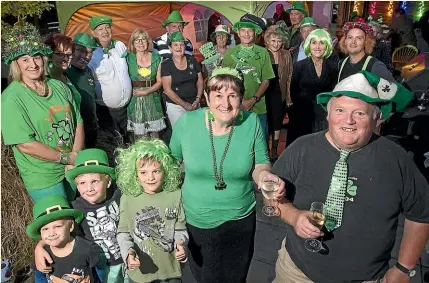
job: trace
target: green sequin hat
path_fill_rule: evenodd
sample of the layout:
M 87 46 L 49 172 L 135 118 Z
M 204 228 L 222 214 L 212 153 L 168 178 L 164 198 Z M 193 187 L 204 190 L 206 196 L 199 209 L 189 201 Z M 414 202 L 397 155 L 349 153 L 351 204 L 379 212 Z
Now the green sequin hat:
M 46 56 L 50 55 L 52 51 L 49 47 L 42 43 L 40 35 L 36 27 L 25 22 L 23 26 L 16 25 L 10 28 L 4 28 L 2 31 L 2 53 L 3 59 L 6 64 L 9 64 L 16 59 L 21 56 L 26 55 L 34 56 L 40 54 Z
M 285 11 L 288 13 L 289 13 L 293 10 L 297 10 L 303 13 L 305 17 L 308 17 L 308 13 L 305 7 L 305 3 L 302 1 L 296 1 Z
M 90 36 L 89 34 L 85 33 L 77 33 L 73 40 L 74 43 L 85 47 L 94 49 L 98 47 L 97 46 L 94 42 L 94 41 Z
M 210 64 L 217 61 L 220 57 L 220 53 L 215 49 L 213 43 L 211 42 L 207 42 L 199 48 L 199 50 L 204 57 L 205 59 L 200 63 L 205 64 Z
M 332 92 L 320 93 L 317 97 L 317 103 L 321 105 L 326 110 L 327 104 L 332 97 L 347 96 L 359 99 L 368 103 L 376 104 L 382 112 L 382 119 L 386 119 L 390 113 L 402 111 L 413 99 L 414 95 L 402 85 L 395 82 L 390 82 L 371 73 L 366 71 L 361 71 L 358 73 L 347 77 L 337 84 Z

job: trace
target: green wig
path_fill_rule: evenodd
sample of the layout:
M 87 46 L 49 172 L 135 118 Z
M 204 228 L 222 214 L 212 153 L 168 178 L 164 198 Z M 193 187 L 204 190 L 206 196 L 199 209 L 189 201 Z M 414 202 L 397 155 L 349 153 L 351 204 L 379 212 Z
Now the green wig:
M 323 55 L 322 54 L 323 59 L 325 59 L 332 55 L 333 49 L 332 39 L 330 35 L 326 30 L 322 29 L 314 29 L 308 36 L 304 43 L 304 51 L 306 56 L 309 57 L 311 56 L 311 52 L 310 48 L 311 42 L 315 39 L 320 38 L 323 43 L 325 44 L 326 48 L 326 49 Z
M 162 186 L 162 191 L 170 192 L 178 190 L 181 184 L 181 171 L 177 161 L 171 154 L 169 149 L 163 141 L 158 139 L 150 139 L 152 140 L 142 139 L 137 141 L 127 149 L 117 149 L 118 155 L 116 159 L 117 164 L 116 168 L 117 178 L 117 184 L 123 194 L 128 195 L 136 196 L 140 195 L 143 191 L 142 187 L 137 178 L 137 160 L 157 161 L 159 164 L 164 174 Z

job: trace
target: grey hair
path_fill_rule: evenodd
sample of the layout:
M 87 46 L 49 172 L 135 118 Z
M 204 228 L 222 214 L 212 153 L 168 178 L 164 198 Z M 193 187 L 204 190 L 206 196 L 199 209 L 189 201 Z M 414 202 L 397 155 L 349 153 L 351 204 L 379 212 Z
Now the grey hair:
M 380 119 L 381 114 L 381 110 L 380 109 L 377 105 L 370 103 L 368 103 L 372 106 L 373 110 L 372 120 L 376 120 Z M 332 103 L 332 99 L 330 99 L 327 104 L 326 108 L 329 115 L 329 113 Z

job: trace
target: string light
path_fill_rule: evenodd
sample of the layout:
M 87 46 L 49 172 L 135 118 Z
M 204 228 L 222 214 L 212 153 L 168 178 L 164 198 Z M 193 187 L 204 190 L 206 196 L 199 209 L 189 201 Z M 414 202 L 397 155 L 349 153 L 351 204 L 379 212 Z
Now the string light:
M 408 1 L 402 1 L 401 5 L 400 5 L 402 9 L 404 9 L 405 12 L 407 12 L 408 6 Z
M 391 1 L 389 2 L 388 11 L 388 16 L 391 17 L 392 17 L 393 13 L 393 1 Z
M 374 16 L 376 13 L 376 7 L 377 3 L 378 2 L 374 1 L 370 3 L 369 11 L 370 15 Z
M 359 11 L 359 7 L 360 3 L 359 1 L 354 1 L 354 4 L 353 11 L 358 12 Z
M 424 5 L 425 5 L 424 1 L 420 1 L 418 4 L 418 8 L 417 19 L 420 19 L 422 16 L 424 12 Z

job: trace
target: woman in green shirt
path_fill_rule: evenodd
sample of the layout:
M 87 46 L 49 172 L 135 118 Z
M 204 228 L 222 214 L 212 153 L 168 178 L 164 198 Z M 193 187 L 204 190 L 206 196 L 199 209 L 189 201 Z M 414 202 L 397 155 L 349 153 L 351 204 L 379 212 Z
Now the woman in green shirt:
M 58 80 L 46 78 L 47 56 L 52 52 L 49 48 L 41 43 L 37 28 L 26 23 L 23 27 L 17 26 L 6 30 L 2 35 L 2 53 L 6 63 L 10 65 L 10 71 L 13 81 L 1 95 L 2 105 L 2 131 L 4 143 L 12 146 L 15 159 L 26 189 L 35 202 L 46 195 L 59 194 L 71 200 L 74 196 L 74 192 L 65 180 L 65 171 L 67 167 L 72 165 L 77 152 L 82 149 L 84 137 L 82 120 L 69 88 Z
M 278 199 L 284 197 L 284 181 L 269 172 L 271 168 L 267 153 L 267 149 L 263 131 L 257 115 L 240 109 L 244 91 L 243 79 L 237 70 L 218 66 L 213 72 L 207 84 L 207 96 L 208 107 L 183 114 L 174 126 L 170 146 L 173 155 L 180 161 L 184 161 L 185 179 L 182 188 L 183 204 L 187 220 L 187 226 L 190 237 L 189 247 L 191 256 L 190 265 L 193 274 L 198 283 L 227 282 L 242 283 L 246 282 L 246 277 L 253 253 L 256 218 L 255 208 L 256 202 L 252 182 L 258 183 L 263 180 L 272 180 L 279 186 Z

